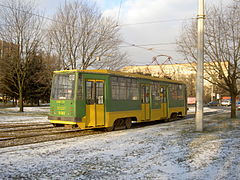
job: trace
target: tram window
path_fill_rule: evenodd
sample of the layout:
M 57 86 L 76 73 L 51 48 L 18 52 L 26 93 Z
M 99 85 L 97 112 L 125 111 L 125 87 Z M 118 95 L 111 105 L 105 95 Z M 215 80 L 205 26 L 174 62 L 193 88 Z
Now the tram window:
M 182 100 L 183 98 L 183 86 L 180 84 L 172 84 L 169 86 L 170 92 L 172 99 L 177 100 Z
M 126 94 L 127 96 L 127 91 L 125 86 L 120 86 L 119 88 L 120 92 L 119 95 L 119 99 L 124 100 L 128 99 L 127 98 Z
M 183 98 L 183 90 L 182 85 L 178 85 L 177 88 L 177 95 L 179 100 L 182 100 Z
M 95 102 L 95 93 L 94 82 L 92 81 L 87 81 L 86 84 L 86 103 L 89 104 L 94 104 Z
M 73 99 L 74 95 L 75 79 L 75 74 L 58 74 L 54 76 L 53 81 L 51 94 L 51 98 L 56 99 Z
M 78 80 L 78 86 L 77 95 L 77 99 L 81 100 L 82 98 L 82 86 L 83 88 L 82 83 L 82 79 L 81 75 L 79 75 Z
M 175 84 L 171 84 L 169 87 L 170 91 L 170 94 L 171 98 L 177 100 L 177 88 Z
M 112 99 L 116 99 L 115 100 L 119 99 L 119 91 L 118 78 L 116 77 L 111 77 L 111 83 L 112 95 Z
M 166 89 L 165 87 L 161 87 L 160 92 L 160 99 L 161 103 L 166 103 L 166 92 L 167 94 Z
M 131 79 L 127 79 L 126 90 L 127 92 L 126 99 L 131 99 L 132 95 L 131 86 L 132 80 Z
M 111 83 L 112 95 L 112 99 L 117 100 L 138 100 L 139 98 L 139 92 L 137 80 L 128 78 L 118 77 L 111 77 Z
M 127 82 L 126 80 L 128 79 L 124 78 L 119 78 L 119 99 L 124 100 L 128 99 L 127 98 L 127 90 L 126 83 L 127 85 L 126 81 Z
M 141 102 L 144 103 L 145 103 L 145 89 L 143 85 L 141 88 Z
M 142 86 L 141 89 L 141 102 L 144 103 L 149 103 L 150 101 L 150 95 L 149 97 L 150 93 L 150 87 L 148 86 Z
M 145 103 L 149 103 L 150 101 L 150 95 L 149 97 L 150 93 L 150 87 L 148 86 L 146 86 L 145 99 Z
M 136 79 L 132 79 L 131 90 L 131 99 L 134 100 L 139 100 L 139 92 L 138 81 Z
M 96 82 L 96 102 L 97 100 L 96 104 L 104 104 L 104 98 L 103 100 L 104 94 L 104 83 L 102 82 Z
M 164 93 L 164 89 L 163 86 L 160 90 L 161 93 Z
M 152 97 L 153 101 L 160 101 L 160 88 L 158 84 L 156 83 L 155 82 L 152 86 Z

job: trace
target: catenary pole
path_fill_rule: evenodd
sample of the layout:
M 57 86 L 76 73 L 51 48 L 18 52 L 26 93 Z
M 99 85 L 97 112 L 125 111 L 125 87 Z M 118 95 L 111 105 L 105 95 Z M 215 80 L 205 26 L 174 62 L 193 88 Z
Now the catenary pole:
M 204 89 L 203 82 L 203 76 L 204 56 L 204 21 L 205 17 L 204 12 L 204 0 L 199 0 L 198 3 L 199 3 L 198 8 L 198 17 L 197 15 L 198 23 L 198 36 L 197 55 L 197 69 L 196 88 L 196 102 L 197 100 L 196 109 L 196 115 L 195 119 L 196 123 L 196 131 L 203 131 L 203 87 Z

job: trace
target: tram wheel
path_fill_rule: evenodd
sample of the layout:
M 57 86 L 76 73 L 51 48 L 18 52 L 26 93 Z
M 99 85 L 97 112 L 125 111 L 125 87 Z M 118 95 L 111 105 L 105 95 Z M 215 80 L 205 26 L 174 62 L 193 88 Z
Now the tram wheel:
M 64 125 L 63 124 L 59 124 L 53 123 L 51 124 L 55 127 L 64 127 Z
M 125 121 L 125 123 L 126 129 L 130 129 L 132 125 L 132 119 L 131 118 L 127 118 Z
M 114 124 L 114 130 L 122 130 L 126 128 L 125 124 L 125 120 L 123 119 L 117 119 Z
M 114 124 L 113 126 L 105 128 L 106 133 L 107 132 L 110 132 L 114 130 Z
M 170 119 L 170 121 L 174 121 L 178 119 L 177 113 L 172 113 Z

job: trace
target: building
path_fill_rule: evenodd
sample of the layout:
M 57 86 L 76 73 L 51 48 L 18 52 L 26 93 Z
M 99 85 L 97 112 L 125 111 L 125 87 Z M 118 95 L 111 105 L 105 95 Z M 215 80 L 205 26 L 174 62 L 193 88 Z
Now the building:
M 195 65 L 187 63 L 189 64 L 172 64 L 158 65 L 154 65 L 136 66 L 128 66 L 121 69 L 120 71 L 125 72 L 132 73 L 136 73 L 147 74 L 156 77 L 162 77 L 174 79 L 178 79 L 183 76 L 195 75 L 196 73 L 195 68 L 194 70 L 194 66 Z
M 185 63 L 181 64 L 173 64 L 155 65 L 133 66 L 127 66 L 121 69 L 120 71 L 124 72 L 133 73 L 137 73 L 149 75 L 156 77 L 168 78 L 176 80 L 181 80 L 185 82 L 188 86 L 188 91 L 189 89 L 188 95 L 193 96 L 195 96 L 195 90 L 196 68 L 196 64 L 194 63 Z M 221 78 L 216 74 L 218 74 L 216 70 L 216 64 L 212 63 L 204 63 L 204 77 L 205 79 L 214 80 L 213 77 L 216 78 Z M 208 81 L 204 79 L 204 83 L 205 89 L 205 93 L 208 93 L 211 98 L 211 100 L 215 99 L 219 99 L 220 97 L 218 88 Z M 228 66 L 228 62 L 221 62 L 220 65 L 222 67 L 224 74 L 227 73 Z M 208 101 L 210 100 L 205 100 Z
M 0 58 L 2 58 L 6 56 L 11 54 L 15 49 L 16 52 L 17 48 L 17 45 L 12 43 L 0 40 Z

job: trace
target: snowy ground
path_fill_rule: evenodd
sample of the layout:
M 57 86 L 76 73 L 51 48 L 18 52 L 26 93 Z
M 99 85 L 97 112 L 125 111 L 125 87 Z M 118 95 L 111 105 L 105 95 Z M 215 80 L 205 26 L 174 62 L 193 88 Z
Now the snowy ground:
M 240 118 L 230 121 L 222 114 L 220 115 L 212 115 L 204 118 L 207 128 L 203 133 L 198 133 L 194 132 L 194 123 L 193 119 L 188 119 L 174 122 L 157 124 L 140 128 L 111 132 L 98 135 L 93 135 L 36 144 L 4 148 L 0 149 L 0 179 L 231 179 L 235 180 L 240 179 Z
M 24 112 L 19 112 L 18 113 L 19 109 L 18 107 L 5 108 L 1 108 L 0 111 L 0 122 L 1 124 L 14 123 L 25 123 L 44 122 L 49 122 L 47 118 L 47 115 L 49 111 L 49 106 L 46 106 L 42 107 L 24 107 Z

